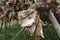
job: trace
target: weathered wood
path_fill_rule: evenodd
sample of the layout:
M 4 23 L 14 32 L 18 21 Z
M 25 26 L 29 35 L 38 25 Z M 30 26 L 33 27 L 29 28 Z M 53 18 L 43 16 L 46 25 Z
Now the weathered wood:
M 4 25 L 5 23 L 4 32 L 4 40 L 8 40 L 6 38 L 6 31 L 7 25 L 5 21 Z
M 59 24 L 52 11 L 50 9 L 49 13 L 50 11 L 49 16 L 49 18 L 55 29 L 59 37 L 60 37 L 60 25 Z
M 3 26 L 3 20 L 1 24 L 1 30 Z

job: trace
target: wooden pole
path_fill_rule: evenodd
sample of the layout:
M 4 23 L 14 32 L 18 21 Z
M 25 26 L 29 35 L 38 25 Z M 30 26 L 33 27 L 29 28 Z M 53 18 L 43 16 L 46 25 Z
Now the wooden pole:
M 1 30 L 3 26 L 3 20 L 1 24 Z
M 4 40 L 8 40 L 6 38 L 6 30 L 7 26 L 5 21 L 4 25 L 5 23 L 4 32 Z
M 50 11 L 49 16 L 49 18 L 53 25 L 60 39 L 60 25 L 59 24 L 52 11 L 50 9 L 49 13 Z

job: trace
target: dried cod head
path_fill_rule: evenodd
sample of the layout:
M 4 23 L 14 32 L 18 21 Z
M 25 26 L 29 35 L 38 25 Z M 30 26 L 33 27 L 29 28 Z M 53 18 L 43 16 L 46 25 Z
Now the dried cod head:
M 22 27 L 25 27 L 25 31 L 27 31 L 30 35 L 31 37 L 34 33 L 35 35 L 35 36 L 39 37 L 43 37 L 44 38 L 43 34 L 42 25 L 43 23 L 39 17 L 39 15 L 38 15 L 36 10 L 32 9 L 28 9 L 28 10 L 18 12 L 18 18 L 21 22 Z

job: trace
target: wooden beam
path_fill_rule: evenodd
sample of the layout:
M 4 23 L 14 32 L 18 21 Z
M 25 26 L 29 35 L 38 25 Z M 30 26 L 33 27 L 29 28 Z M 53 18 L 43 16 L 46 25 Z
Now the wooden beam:
M 6 38 L 6 30 L 7 26 L 5 21 L 4 26 L 5 24 L 4 31 L 4 40 L 8 40 Z
M 49 13 L 50 11 L 49 16 L 49 18 L 55 29 L 60 39 L 60 26 L 57 20 L 54 15 L 54 14 L 50 9 Z

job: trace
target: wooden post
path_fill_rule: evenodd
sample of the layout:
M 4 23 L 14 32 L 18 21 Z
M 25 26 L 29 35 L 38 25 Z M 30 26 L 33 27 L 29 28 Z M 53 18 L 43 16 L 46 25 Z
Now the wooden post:
M 6 38 L 6 30 L 7 26 L 5 21 L 4 25 L 5 23 L 4 32 L 4 40 L 8 40 Z
M 3 20 L 1 24 L 1 30 L 3 26 Z
M 59 37 L 60 37 L 60 26 L 54 15 L 52 11 L 50 9 L 49 13 L 50 11 L 49 16 L 49 18 L 53 25 Z

